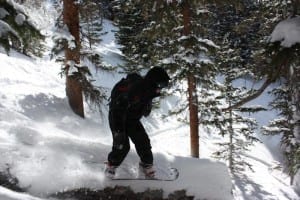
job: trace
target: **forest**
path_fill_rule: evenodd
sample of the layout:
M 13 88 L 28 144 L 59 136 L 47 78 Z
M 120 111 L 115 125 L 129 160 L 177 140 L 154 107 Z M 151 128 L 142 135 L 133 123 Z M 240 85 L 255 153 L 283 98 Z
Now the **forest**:
M 257 143 L 262 143 L 260 135 L 279 138 L 280 170 L 288 176 L 290 187 L 300 194 L 300 41 L 300 0 L 147 0 L 47 0 L 37 1 L 15 0 L 0 0 L 0 53 L 10 56 L 14 51 L 33 59 L 43 58 L 47 52 L 48 56 L 62 67 L 58 76 L 65 80 L 65 94 L 71 110 L 82 119 L 90 118 L 87 111 L 93 110 L 100 113 L 106 113 L 105 107 L 110 96 L 105 85 L 96 84 L 99 80 L 92 76 L 98 71 L 115 74 L 124 74 L 133 72 L 142 73 L 156 66 L 163 67 L 171 76 L 171 85 L 153 106 L 157 109 L 163 100 L 170 98 L 175 94 L 180 97 L 175 105 L 160 117 L 163 120 L 171 117 L 188 126 L 189 134 L 189 157 L 202 159 L 201 144 L 203 129 L 212 130 L 225 140 L 219 141 L 217 151 L 213 152 L 213 158 L 226 164 L 232 177 L 242 177 L 246 168 L 252 170 L 252 163 L 245 157 Z M 106 34 L 104 24 L 107 19 L 118 29 L 114 33 L 122 62 L 115 65 L 105 62 L 105 57 L 98 47 Z M 40 13 L 47 2 L 56 12 L 53 26 L 51 36 L 44 33 L 40 25 L 29 19 L 39 15 L 46 15 L 47 9 Z M 252 116 L 269 110 L 278 114 L 266 124 L 262 125 Z M 268 106 L 251 103 L 266 93 L 273 97 L 269 102 L 263 102 Z M 27 12 L 26 8 L 39 10 L 33 15 Z M 46 44 L 47 38 L 51 39 L 51 46 Z

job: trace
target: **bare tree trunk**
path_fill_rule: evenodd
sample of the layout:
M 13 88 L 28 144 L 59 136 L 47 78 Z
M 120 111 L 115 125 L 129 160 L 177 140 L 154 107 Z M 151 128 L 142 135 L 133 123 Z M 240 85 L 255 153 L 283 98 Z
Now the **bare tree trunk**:
M 292 0 L 293 8 L 293 16 L 297 16 L 299 14 L 300 10 L 300 0 Z
M 197 85 L 195 76 L 191 73 L 189 73 L 187 78 L 188 80 L 188 93 L 189 95 L 188 99 L 189 103 L 190 121 L 190 130 L 191 156 L 194 157 L 199 157 L 199 130 L 198 125 L 199 127 L 198 110 L 198 104 L 197 89 Z M 190 13 L 190 6 L 188 0 L 184 0 L 183 4 L 183 8 L 182 12 L 183 16 L 184 24 L 183 34 L 187 36 L 188 35 L 189 35 L 191 31 L 190 28 L 191 24 Z
M 291 89 L 289 96 L 290 96 L 292 109 L 292 120 L 294 124 L 293 129 L 293 134 L 295 138 L 297 144 L 293 144 L 294 150 L 292 150 L 294 153 L 289 160 L 291 166 L 288 168 L 290 168 L 289 172 L 290 178 L 290 185 L 294 184 L 295 177 L 299 169 L 298 170 L 297 165 L 299 162 L 299 157 L 296 152 L 300 148 L 296 149 L 298 145 L 296 145 L 300 143 L 300 103 L 299 105 L 300 99 L 300 64 L 299 66 L 295 65 L 292 64 L 290 67 L 288 76 L 289 80 L 289 86 Z
M 75 39 L 75 41 L 76 47 L 71 49 L 67 45 L 65 48 L 66 71 L 66 92 L 69 102 L 70 106 L 75 113 L 82 117 L 84 117 L 83 99 L 82 92 L 82 88 L 80 82 L 73 77 L 74 76 L 69 76 L 69 69 L 70 67 L 68 61 L 73 61 L 77 64 L 81 63 L 80 62 L 80 46 L 79 23 L 79 14 L 78 5 L 74 4 L 74 0 L 63 0 L 64 7 L 63 10 L 63 18 L 64 24 L 66 24 L 71 34 Z
M 234 135 L 233 130 L 233 126 L 232 122 L 233 116 L 232 110 L 229 110 L 230 119 L 231 121 L 230 120 L 229 131 L 229 168 L 232 174 L 234 173 L 233 158 L 233 133 Z M 231 99 L 229 99 L 229 106 L 231 106 Z
M 188 86 L 189 100 L 188 98 L 189 103 L 190 121 L 190 128 L 191 156 L 194 157 L 199 157 L 199 130 L 198 125 L 199 127 L 198 110 L 198 98 L 196 92 L 196 82 L 195 78 L 193 74 L 189 74 L 188 77 Z
M 292 88 L 292 104 L 295 106 L 293 115 L 293 119 L 295 123 L 294 130 L 294 134 L 297 141 L 300 141 L 300 103 L 299 105 L 300 99 L 300 66 L 291 66 L 290 72 Z

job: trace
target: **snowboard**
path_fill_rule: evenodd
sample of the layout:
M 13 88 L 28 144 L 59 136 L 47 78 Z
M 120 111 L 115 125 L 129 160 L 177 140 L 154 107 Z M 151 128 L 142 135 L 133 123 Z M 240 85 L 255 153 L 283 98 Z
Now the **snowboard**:
M 146 177 L 143 175 L 139 175 L 137 176 L 132 174 L 122 175 L 118 175 L 118 172 L 114 178 L 111 178 L 111 180 L 145 180 L 162 181 L 174 181 L 179 177 L 179 173 L 178 169 L 174 168 L 160 169 L 162 168 L 156 168 L 156 170 L 155 177 Z
M 151 178 L 149 177 L 145 177 L 145 176 L 141 171 L 138 166 L 131 166 L 127 164 L 123 164 L 117 169 L 115 177 L 111 178 L 107 177 L 108 179 L 113 180 L 128 180 L 126 181 L 135 180 L 144 180 L 163 181 L 175 181 L 179 176 L 179 170 L 173 167 L 168 167 L 154 166 L 156 172 L 155 173 L 155 177 Z

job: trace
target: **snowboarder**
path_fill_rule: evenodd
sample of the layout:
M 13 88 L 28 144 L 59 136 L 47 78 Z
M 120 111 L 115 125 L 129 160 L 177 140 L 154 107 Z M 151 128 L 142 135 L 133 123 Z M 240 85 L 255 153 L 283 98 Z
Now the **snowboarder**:
M 164 69 L 160 67 L 154 67 L 148 71 L 148 73 L 143 77 L 135 73 L 127 75 L 126 79 L 123 79 L 115 85 L 111 93 L 111 100 L 109 106 L 109 123 L 113 138 L 113 143 L 112 150 L 108 155 L 105 172 L 106 176 L 113 178 L 117 168 L 122 162 L 124 160 L 130 149 L 130 143 L 129 138 L 134 143 L 137 153 L 140 158 L 140 162 L 139 165 L 146 177 L 153 178 L 155 174 L 155 171 L 153 167 L 153 153 L 152 155 L 150 140 L 140 120 L 144 116 L 146 117 L 150 114 L 152 105 L 152 99 L 161 95 L 161 89 L 167 87 L 170 79 L 168 75 Z

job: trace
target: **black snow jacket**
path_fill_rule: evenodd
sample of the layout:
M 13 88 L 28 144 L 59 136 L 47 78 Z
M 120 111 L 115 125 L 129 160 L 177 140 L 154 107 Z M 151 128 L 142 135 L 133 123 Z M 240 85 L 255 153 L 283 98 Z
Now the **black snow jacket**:
M 110 107 L 110 112 L 113 112 L 113 116 L 115 116 L 123 121 L 117 124 L 125 124 L 125 120 L 139 120 L 143 116 L 147 116 L 151 113 L 152 103 L 153 98 L 160 96 L 161 94 L 160 92 L 162 88 L 167 87 L 168 83 L 170 79 L 168 75 L 165 70 L 159 67 L 155 67 L 150 69 L 146 76 L 137 81 L 129 88 L 128 93 L 125 97 L 119 99 L 118 106 L 114 106 Z M 122 129 L 125 127 L 118 127 L 118 129 Z

